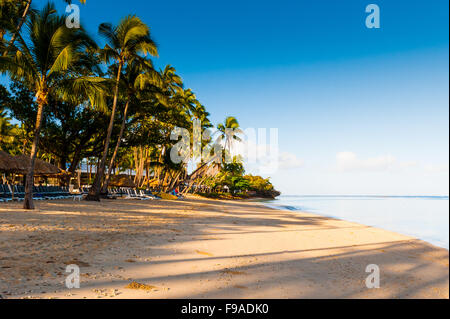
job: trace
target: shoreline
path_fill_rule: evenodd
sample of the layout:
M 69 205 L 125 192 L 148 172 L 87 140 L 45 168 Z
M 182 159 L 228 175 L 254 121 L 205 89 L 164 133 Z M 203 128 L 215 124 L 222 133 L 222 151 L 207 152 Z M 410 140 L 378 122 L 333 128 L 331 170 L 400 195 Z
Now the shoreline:
M 333 219 L 339 221 L 343 221 L 352 223 L 367 227 L 370 227 L 398 234 L 404 236 L 409 237 L 414 240 L 420 241 L 424 243 L 432 246 L 436 248 L 443 249 L 449 251 L 449 248 L 440 246 L 434 243 L 420 238 L 416 236 L 410 234 L 406 234 L 378 226 L 369 225 L 355 221 L 345 219 L 337 217 L 330 215 L 322 214 L 305 210 L 300 210 L 296 208 L 290 209 L 287 207 L 292 207 L 294 206 L 284 205 L 279 207 L 286 207 L 284 209 L 262 204 L 267 207 L 275 210 L 279 210 L 289 212 L 293 212 L 306 213 L 324 217 L 326 218 Z
M 272 201 L 265 205 L 270 208 L 296 212 L 306 212 L 319 215 L 325 217 L 352 222 L 385 230 L 397 233 L 414 238 L 414 239 L 421 240 L 437 247 L 449 250 L 448 235 L 448 229 L 446 234 L 439 233 L 438 236 L 429 236 L 430 225 L 427 232 L 416 228 L 412 231 L 409 229 L 405 230 L 401 223 L 408 223 L 408 221 L 399 219 L 393 223 L 383 223 L 385 217 L 388 221 L 390 216 L 379 216 L 379 219 L 367 220 L 362 213 L 364 210 L 359 207 L 357 211 L 354 207 L 350 207 L 351 212 L 353 208 L 353 213 L 349 215 L 347 214 L 339 214 L 339 207 L 334 207 L 335 211 L 323 207 L 319 208 L 313 206 L 306 208 L 294 204 L 286 203 L 281 198 L 280 203 Z M 332 198 L 336 198 L 340 200 L 347 198 L 379 198 L 398 199 L 410 198 L 419 199 L 437 198 L 449 201 L 447 196 L 390 196 L 368 195 L 289 195 L 293 198 L 323 197 L 327 199 Z M 385 206 L 391 206 L 388 202 Z M 448 221 L 443 224 L 448 224 Z M 371 212 L 376 214 L 378 212 Z M 409 209 L 403 209 L 406 211 Z M 448 215 L 448 206 L 447 213 Z
M 5 298 L 425 298 L 448 298 L 448 250 L 408 236 L 377 228 L 311 213 L 286 211 L 268 207 L 257 201 L 233 201 L 213 200 L 190 196 L 186 199 L 178 201 L 161 200 L 155 201 L 107 200 L 95 204 L 66 201 L 39 202 L 36 212 L 24 211 L 14 204 L 0 204 L 0 293 Z M 69 289 L 64 286 L 65 267 L 70 261 L 81 265 L 81 289 Z M 370 264 L 378 264 L 381 272 L 381 288 L 367 289 L 365 267 Z M 124 287 L 133 282 L 148 285 L 149 289 L 129 289 Z

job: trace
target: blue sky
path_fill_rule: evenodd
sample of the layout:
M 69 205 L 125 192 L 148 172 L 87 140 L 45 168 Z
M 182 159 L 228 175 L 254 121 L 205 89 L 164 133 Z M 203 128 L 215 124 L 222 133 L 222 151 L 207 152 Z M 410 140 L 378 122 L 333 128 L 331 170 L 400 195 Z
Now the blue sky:
M 448 195 L 449 126 L 448 1 L 372 1 L 332 1 L 302 1 L 296 0 L 260 1 L 151 1 L 145 0 L 113 2 L 104 0 L 87 0 L 87 5 L 80 5 L 82 23 L 94 36 L 100 22 L 116 23 L 126 14 L 136 14 L 150 25 L 152 34 L 159 46 L 160 57 L 155 60 L 156 65 L 172 64 L 210 112 L 212 121 L 217 123 L 229 115 L 237 116 L 242 127 L 275 127 L 279 129 L 279 144 L 286 163 L 271 178 L 276 187 L 286 194 L 345 194 Z M 381 29 L 365 28 L 365 8 L 370 2 L 380 6 Z M 63 1 L 57 1 L 58 7 L 64 11 Z M 38 8 L 45 1 L 33 1 Z

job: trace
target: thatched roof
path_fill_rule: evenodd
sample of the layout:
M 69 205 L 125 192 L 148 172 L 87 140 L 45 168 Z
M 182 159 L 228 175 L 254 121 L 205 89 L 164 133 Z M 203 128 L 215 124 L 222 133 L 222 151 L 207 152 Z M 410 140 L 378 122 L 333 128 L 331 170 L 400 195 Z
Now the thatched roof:
M 0 150 L 0 171 L 9 172 L 17 171 L 19 168 L 19 164 L 16 159 L 12 156 L 5 152 Z
M 125 174 L 119 174 L 117 175 L 111 175 L 110 179 L 109 186 L 118 187 L 136 187 L 135 183 L 134 182 L 130 177 L 129 175 Z
M 35 168 L 34 175 L 59 175 L 66 174 L 66 172 L 55 166 L 49 163 L 42 160 L 36 158 L 35 164 Z M 18 155 L 13 158 L 17 161 L 19 168 L 13 171 L 20 174 L 25 174 L 28 172 L 31 162 L 31 158 L 27 155 Z

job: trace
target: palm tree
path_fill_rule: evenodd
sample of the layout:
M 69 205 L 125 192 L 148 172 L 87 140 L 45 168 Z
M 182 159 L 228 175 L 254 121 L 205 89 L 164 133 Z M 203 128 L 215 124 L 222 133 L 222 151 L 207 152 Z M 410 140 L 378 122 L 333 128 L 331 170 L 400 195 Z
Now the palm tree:
M 118 64 L 114 92 L 114 96 L 109 125 L 107 131 L 107 135 L 105 140 L 103 154 L 98 167 L 93 184 L 86 199 L 100 201 L 101 184 L 104 174 L 111 136 L 113 128 L 119 91 L 120 81 L 123 67 L 130 61 L 137 57 L 141 54 L 157 56 L 157 48 L 155 42 L 151 39 L 149 27 L 136 16 L 128 16 L 120 21 L 119 25 L 115 27 L 108 23 L 102 23 L 99 27 L 99 33 L 108 41 L 101 53 L 104 60 L 107 64 L 111 60 Z
M 17 134 L 18 129 L 18 125 L 16 124 L 11 124 L 11 118 L 7 115 L 6 111 L 2 110 L 2 108 L 0 105 L 0 150 L 1 150 L 9 146 L 13 143 L 14 139 Z
M 29 11 L 31 6 L 32 0 L 27 0 L 25 4 L 25 7 L 21 17 L 20 18 L 18 24 L 16 28 L 13 32 L 10 40 L 6 49 L 3 53 L 3 56 L 6 56 L 8 53 L 8 49 L 12 49 L 15 41 L 20 32 L 22 27 L 26 20 Z
M 161 87 L 161 78 L 159 73 L 154 70 L 151 60 L 139 58 L 134 58 L 127 66 L 124 73 L 121 77 L 121 84 L 126 96 L 126 101 L 122 117 L 122 121 L 116 145 L 108 167 L 108 170 L 105 181 L 103 184 L 101 193 L 107 193 L 110 177 L 119 148 L 120 147 L 127 120 L 128 109 L 132 101 L 140 102 L 138 98 L 139 94 L 142 90 L 146 90 L 146 94 L 150 91 L 156 91 L 156 96 L 159 96 L 159 87 Z M 164 101 L 158 100 L 164 104 Z
M 164 69 L 165 70 L 160 70 L 161 77 L 162 81 L 162 85 L 165 90 L 170 94 L 168 95 L 173 95 L 177 93 L 182 93 L 183 89 L 183 83 L 182 79 L 178 74 L 177 76 L 176 71 L 174 67 L 170 65 L 166 65 Z
M 236 134 L 242 134 L 243 132 L 240 127 L 238 120 L 234 117 L 228 116 L 223 123 L 219 123 L 217 126 L 217 134 L 219 135 L 218 139 L 225 142 L 224 143 L 225 157 L 228 153 L 231 157 L 232 152 L 232 148 L 237 140 L 239 143 L 242 139 Z
M 102 106 L 102 79 L 95 77 L 81 76 L 77 75 L 77 69 L 83 62 L 87 61 L 86 52 L 97 46 L 82 28 L 78 29 L 68 29 L 65 25 L 65 16 L 57 15 L 53 4 L 47 4 L 41 11 L 31 14 L 27 24 L 27 37 L 18 36 L 18 46 L 14 50 L 8 50 L 8 55 L 0 58 L 0 72 L 8 74 L 14 80 L 20 81 L 35 93 L 36 101 L 38 106 L 34 131 L 34 136 L 31 151 L 31 164 L 26 177 L 26 183 L 24 205 L 25 209 L 34 209 L 32 191 L 33 193 L 35 159 L 38 151 L 39 138 L 43 117 L 43 109 L 47 105 L 49 94 L 67 100 L 78 101 L 81 96 L 88 98 L 93 106 Z
M 3 56 L 6 56 L 8 52 L 8 48 L 9 49 L 13 48 L 13 46 L 18 35 L 19 35 L 23 25 L 25 22 L 30 10 L 32 2 L 32 0 L 28 0 L 25 2 L 25 6 L 22 14 L 16 28 L 15 29 L 12 33 L 11 39 L 9 41 L 7 48 L 3 53 Z M 65 3 L 71 4 L 71 0 L 64 0 Z M 84 4 L 87 0 L 80 0 L 80 2 Z
M 9 31 L 14 29 L 18 22 L 19 14 L 19 9 L 16 1 L 12 0 L 1 0 L 0 3 L 0 41 L 4 42 L 3 41 L 5 34 Z M 2 45 L 4 44 L 0 43 Z M 2 49 L 3 51 L 3 46 Z

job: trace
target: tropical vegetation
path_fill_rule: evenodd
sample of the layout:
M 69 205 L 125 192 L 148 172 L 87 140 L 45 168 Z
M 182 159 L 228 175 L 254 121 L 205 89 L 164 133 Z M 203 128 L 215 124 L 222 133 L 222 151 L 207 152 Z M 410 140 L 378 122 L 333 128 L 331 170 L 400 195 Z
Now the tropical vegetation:
M 53 3 L 49 3 L 42 8 L 35 8 L 31 0 L 25 1 L 0 0 L 0 71 L 4 80 L 0 86 L 0 149 L 13 155 L 26 154 L 32 159 L 26 178 L 24 208 L 33 209 L 34 162 L 38 158 L 51 162 L 68 173 L 58 181 L 64 185 L 80 183 L 74 177 L 83 168 L 88 177 L 85 182 L 91 186 L 86 199 L 97 201 L 106 194 L 112 175 L 128 174 L 137 187 L 158 189 L 164 191 L 180 188 L 182 192 L 229 192 L 234 193 L 272 191 L 273 187 L 268 180 L 257 176 L 245 175 L 242 163 L 237 158 L 233 163 L 225 164 L 216 158 L 200 161 L 192 171 L 185 162 L 175 163 L 170 159 L 170 151 L 177 141 L 170 138 L 174 127 L 192 128 L 195 121 L 200 121 L 202 131 L 208 131 L 213 138 L 209 141 L 203 140 L 202 146 L 220 143 L 226 150 L 223 154 L 230 154 L 241 133 L 238 120 L 231 116 L 214 128 L 209 119 L 210 115 L 191 89 L 187 88 L 174 67 L 169 65 L 157 70 L 152 59 L 158 56 L 158 48 L 147 24 L 134 14 L 126 16 L 116 24 L 101 23 L 98 28 L 99 39 L 93 38 L 82 28 L 68 28 L 65 23 L 66 15 L 58 13 Z M 101 37 L 106 43 L 102 48 L 98 44 Z

